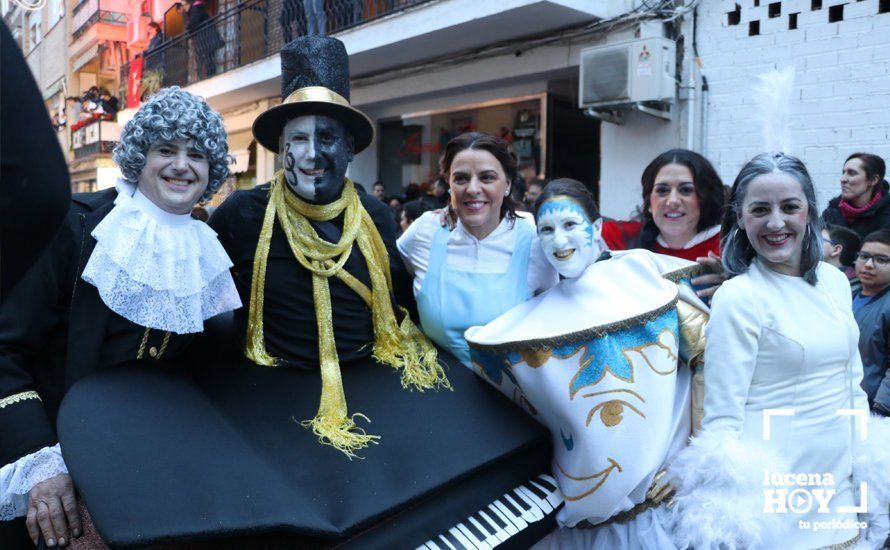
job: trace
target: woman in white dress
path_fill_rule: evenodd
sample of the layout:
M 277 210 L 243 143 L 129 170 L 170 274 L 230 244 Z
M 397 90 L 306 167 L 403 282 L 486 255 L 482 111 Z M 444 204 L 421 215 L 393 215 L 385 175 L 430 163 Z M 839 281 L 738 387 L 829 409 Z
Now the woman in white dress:
M 821 261 L 820 228 L 812 180 L 801 160 L 780 153 L 759 155 L 744 166 L 733 185 L 730 208 L 724 221 L 723 264 L 731 278 L 715 293 L 706 334 L 704 418 L 701 435 L 673 462 L 672 471 L 678 491 L 673 509 L 675 519 L 674 536 L 678 546 L 697 548 L 849 548 L 860 542 L 860 527 L 870 522 L 868 539 L 877 538 L 886 521 L 890 456 L 887 423 L 870 422 L 866 441 L 860 441 L 860 429 L 868 418 L 866 396 L 859 386 L 863 373 L 857 346 L 858 330 L 852 314 L 850 288 L 842 272 Z M 867 518 L 858 507 L 866 502 L 871 513 L 885 516 Z M 868 483 L 868 489 L 860 491 L 860 482 Z

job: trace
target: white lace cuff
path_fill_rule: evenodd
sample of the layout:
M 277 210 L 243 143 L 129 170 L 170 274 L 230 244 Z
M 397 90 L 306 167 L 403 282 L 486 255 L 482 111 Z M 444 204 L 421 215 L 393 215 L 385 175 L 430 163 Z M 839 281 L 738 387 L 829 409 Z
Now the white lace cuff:
M 56 475 L 68 472 L 61 453 L 60 444 L 49 447 L 45 447 L 0 468 L 0 521 L 7 521 L 17 517 L 26 515 L 30 490 L 37 484 Z

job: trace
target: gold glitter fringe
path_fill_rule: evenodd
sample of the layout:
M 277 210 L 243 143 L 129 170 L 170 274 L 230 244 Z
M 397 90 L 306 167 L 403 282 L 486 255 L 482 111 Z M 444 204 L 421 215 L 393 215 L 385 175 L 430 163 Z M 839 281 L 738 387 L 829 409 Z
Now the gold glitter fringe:
M 261 365 L 274 366 L 279 362 L 266 351 L 263 333 L 263 301 L 267 261 L 274 220 L 278 219 L 293 254 L 300 264 L 312 273 L 313 293 L 319 337 L 319 352 L 322 387 L 319 409 L 315 418 L 300 423 L 305 427 L 311 428 L 321 443 L 333 446 L 352 459 L 355 451 L 378 441 L 378 436 L 369 435 L 355 425 L 354 417 L 368 418 L 358 413 L 348 415 L 333 331 L 329 277 L 338 277 L 361 297 L 371 309 L 375 338 L 372 357 L 401 371 L 402 387 L 422 390 L 441 387 L 451 388 L 433 345 L 416 327 L 401 307 L 402 321 L 397 323 L 391 298 L 392 285 L 388 253 L 373 221 L 363 207 L 351 181 L 347 179 L 342 196 L 328 205 L 313 205 L 300 200 L 295 194 L 286 192 L 283 172 L 279 171 L 274 178 L 255 256 L 249 311 L 248 333 L 245 352 L 248 358 Z M 371 280 L 371 289 L 342 269 L 356 242 L 366 261 Z M 343 230 L 340 242 L 331 243 L 319 237 L 309 222 L 331 220 L 345 211 Z

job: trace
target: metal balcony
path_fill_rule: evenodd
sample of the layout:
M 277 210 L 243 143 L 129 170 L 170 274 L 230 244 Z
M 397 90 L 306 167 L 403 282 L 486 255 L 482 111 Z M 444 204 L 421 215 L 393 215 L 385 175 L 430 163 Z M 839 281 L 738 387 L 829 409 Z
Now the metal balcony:
M 72 9 L 72 26 L 74 30 L 71 36 L 71 41 L 75 42 L 88 30 L 97 23 L 105 23 L 116 25 L 125 26 L 127 22 L 127 17 L 124 7 L 119 0 L 82 0 Z
M 153 71 L 161 86 L 179 85 L 185 87 L 210 77 L 236 69 L 278 53 L 282 46 L 295 38 L 308 34 L 334 34 L 430 1 L 422 0 L 251 0 L 243 3 L 236 8 L 217 15 L 195 32 L 182 34 L 164 43 L 160 48 L 143 53 L 143 79 L 148 71 Z M 128 82 L 129 62 L 121 68 L 121 83 Z M 324 7 L 317 11 L 311 10 L 312 5 Z

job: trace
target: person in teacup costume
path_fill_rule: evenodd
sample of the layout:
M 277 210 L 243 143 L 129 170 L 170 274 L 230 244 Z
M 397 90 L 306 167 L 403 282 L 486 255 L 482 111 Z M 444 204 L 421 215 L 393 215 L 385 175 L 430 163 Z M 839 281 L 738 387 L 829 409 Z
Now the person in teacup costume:
M 485 326 L 470 328 L 466 334 L 476 371 L 551 430 L 554 448 L 552 473 L 565 497 L 565 505 L 556 518 L 562 527 L 539 543 L 540 548 L 673 548 L 668 527 L 665 523 L 662 503 L 673 489 L 663 480 L 664 468 L 693 431 L 693 402 L 700 403 L 700 395 L 693 393 L 693 367 L 700 367 L 707 310 L 687 282 L 700 268 L 690 262 L 641 250 L 608 253 L 600 237 L 602 221 L 590 194 L 580 182 L 561 178 L 548 184 L 536 205 L 537 229 L 544 254 L 564 278 L 556 287 L 520 305 Z

